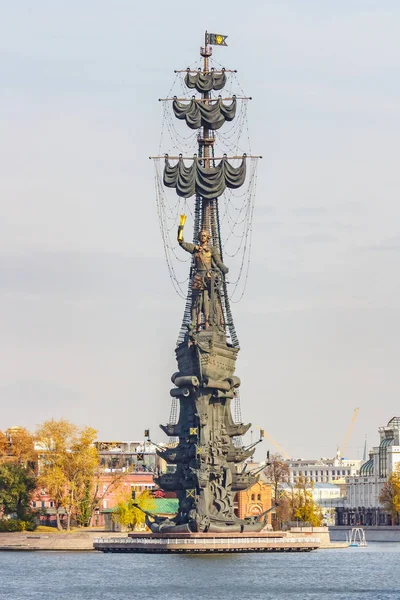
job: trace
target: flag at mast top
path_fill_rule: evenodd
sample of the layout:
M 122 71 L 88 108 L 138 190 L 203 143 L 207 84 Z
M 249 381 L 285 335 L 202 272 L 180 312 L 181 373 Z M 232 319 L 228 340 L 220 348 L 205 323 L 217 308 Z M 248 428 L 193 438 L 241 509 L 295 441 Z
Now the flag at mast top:
M 210 45 L 227 46 L 226 40 L 228 36 L 216 33 L 211 33 L 205 32 L 205 46 Z
M 212 54 L 212 50 L 211 45 L 223 46 L 227 46 L 226 40 L 228 36 L 220 34 L 212 33 L 208 33 L 206 30 L 205 35 L 205 47 L 200 49 L 200 54 L 204 59 L 204 66 L 203 70 L 205 74 L 209 72 L 209 58 Z

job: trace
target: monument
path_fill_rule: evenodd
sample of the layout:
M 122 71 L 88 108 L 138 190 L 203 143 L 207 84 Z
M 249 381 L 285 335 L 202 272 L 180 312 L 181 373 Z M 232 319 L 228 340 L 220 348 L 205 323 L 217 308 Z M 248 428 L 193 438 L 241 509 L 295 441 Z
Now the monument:
M 215 157 L 215 132 L 235 118 L 238 100 L 248 100 L 234 96 L 227 98 L 216 97 L 213 92 L 223 90 L 227 82 L 227 70 L 210 68 L 209 62 L 213 45 L 226 46 L 225 36 L 206 33 L 204 46 L 200 50 L 204 68 L 195 71 L 187 70 L 183 81 L 187 89 L 199 94 L 190 98 L 166 98 L 172 105 L 174 116 L 185 122 L 190 129 L 197 131 L 198 152 L 193 156 L 164 156 L 163 184 L 168 188 L 174 188 L 178 196 L 193 201 L 195 218 L 192 243 L 185 240 L 184 229 L 186 215 L 181 215 L 176 237 L 181 249 L 192 255 L 182 337 L 176 348 L 178 371 L 171 376 L 175 386 L 170 392 L 179 404 L 179 420 L 160 427 L 168 436 L 180 439 L 176 446 L 158 449 L 158 453 L 169 465 L 176 465 L 175 472 L 161 475 L 155 480 L 162 490 L 175 492 L 179 500 L 179 512 L 173 520 L 148 517 L 147 522 L 153 532 L 175 533 L 206 532 L 215 533 L 260 531 L 265 524 L 263 519 L 252 518 L 241 520 L 234 513 L 233 499 L 236 492 L 251 487 L 259 477 L 247 472 L 242 463 L 253 455 L 255 443 L 247 447 L 232 443 L 249 430 L 251 424 L 235 423 L 231 413 L 231 403 L 240 385 L 240 379 L 235 373 L 235 362 L 240 349 L 231 314 L 226 277 L 230 268 L 224 264 L 219 211 L 219 197 L 228 189 L 237 189 L 245 183 L 247 159 L 259 158 L 245 155 Z M 232 165 L 233 159 L 241 161 L 237 167 Z
M 103 539 L 95 540 L 94 547 L 104 552 L 229 552 L 308 551 L 317 547 L 320 540 L 288 538 L 284 532 L 263 532 L 267 512 L 240 520 L 234 512 L 234 497 L 236 492 L 248 489 L 258 480 L 257 472 L 247 471 L 249 459 L 263 436 L 246 447 L 240 440 L 251 426 L 232 416 L 232 402 L 236 402 L 241 381 L 235 373 L 235 365 L 239 350 L 239 343 L 232 317 L 228 292 L 229 264 L 225 264 L 219 205 L 221 197 L 228 190 L 238 189 L 245 183 L 248 163 L 254 165 L 259 157 L 248 154 L 219 155 L 216 151 L 216 132 L 235 119 L 238 101 L 250 99 L 233 95 L 223 98 L 215 94 L 227 85 L 227 75 L 236 72 L 209 66 L 213 46 L 226 46 L 226 36 L 206 33 L 204 46 L 200 49 L 202 68 L 183 70 L 185 88 L 198 94 L 188 98 L 171 97 L 162 100 L 171 103 L 174 117 L 185 122 L 188 128 L 196 132 L 197 152 L 194 156 L 162 155 L 151 157 L 158 163 L 164 161 L 162 176 L 156 177 L 156 189 L 173 188 L 193 214 L 193 232 L 191 241 L 185 240 L 185 213 L 170 229 L 177 227 L 176 250 L 182 256 L 190 255 L 191 261 L 183 320 L 175 352 L 178 369 L 172 376 L 174 386 L 171 390 L 174 416 L 167 425 L 159 426 L 173 442 L 157 449 L 158 454 L 171 468 L 154 480 L 164 492 L 174 492 L 179 501 L 178 514 L 168 518 L 145 511 L 147 525 L 152 533 L 131 533 L 127 538 Z M 171 247 L 163 231 L 164 247 Z M 150 440 L 149 430 L 144 435 Z

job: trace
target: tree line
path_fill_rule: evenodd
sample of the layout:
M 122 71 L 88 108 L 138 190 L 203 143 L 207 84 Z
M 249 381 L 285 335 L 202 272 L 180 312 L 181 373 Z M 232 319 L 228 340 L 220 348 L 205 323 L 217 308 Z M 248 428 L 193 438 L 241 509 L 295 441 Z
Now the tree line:
M 267 458 L 267 465 L 264 472 L 272 487 L 272 499 L 276 507 L 273 513 L 272 522 L 274 529 L 280 529 L 284 527 L 286 523 L 297 521 L 305 522 L 315 527 L 323 525 L 323 517 L 321 509 L 317 503 L 313 500 L 313 483 L 306 477 L 299 477 L 294 485 L 290 485 L 290 471 L 289 466 L 280 454 L 274 454 Z
M 98 431 L 89 427 L 78 427 L 66 419 L 44 421 L 33 434 L 24 428 L 12 428 L 0 433 L 0 518 L 0 529 L 33 529 L 41 510 L 32 509 L 31 503 L 36 491 L 43 489 L 53 502 L 56 516 L 57 528 L 62 530 L 61 513 L 66 514 L 66 528 L 70 530 L 72 518 L 79 526 L 91 525 L 95 509 L 106 493 L 100 486 L 99 452 L 94 444 Z M 122 474 L 117 474 L 109 481 L 108 489 L 117 483 Z
M 289 467 L 280 454 L 276 454 L 268 458 L 265 473 L 271 483 L 273 500 L 277 505 L 273 516 L 275 528 L 282 528 L 286 522 L 297 521 L 307 522 L 314 526 L 320 526 L 323 522 L 323 516 L 320 508 L 312 498 L 313 483 L 306 477 L 299 477 L 294 485 L 289 485 L 290 475 Z M 398 525 L 400 521 L 400 463 L 395 468 L 383 485 L 378 500 L 383 509 L 391 515 L 392 525 Z

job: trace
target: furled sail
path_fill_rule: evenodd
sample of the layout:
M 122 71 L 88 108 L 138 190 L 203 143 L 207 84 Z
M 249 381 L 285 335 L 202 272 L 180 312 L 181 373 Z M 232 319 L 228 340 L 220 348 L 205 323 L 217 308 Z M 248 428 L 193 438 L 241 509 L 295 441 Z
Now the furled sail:
M 246 172 L 246 161 L 244 155 L 242 161 L 239 167 L 234 167 L 228 162 L 227 158 L 223 158 L 216 167 L 202 167 L 199 161 L 202 159 L 196 158 L 191 166 L 186 167 L 182 158 L 179 159 L 176 165 L 171 166 L 168 159 L 165 160 L 164 175 L 163 181 L 165 186 L 171 188 L 176 188 L 177 195 L 186 198 L 198 194 L 205 199 L 212 199 L 221 196 L 227 187 L 233 189 L 240 187 L 245 182 Z
M 208 92 L 214 90 L 221 90 L 225 86 L 226 82 L 226 76 L 225 72 L 219 73 L 215 73 L 212 71 L 208 73 L 204 73 L 200 71 L 192 76 L 188 71 L 185 77 L 185 84 L 191 89 L 196 89 L 199 93 Z
M 174 115 L 179 119 L 186 120 L 187 125 L 192 129 L 197 129 L 203 126 L 213 130 L 217 130 L 227 121 L 232 121 L 236 113 L 236 99 L 234 96 L 230 105 L 223 105 L 222 99 L 219 99 L 215 102 L 208 104 L 197 101 L 193 98 L 188 105 L 179 101 L 174 98 L 173 105 Z

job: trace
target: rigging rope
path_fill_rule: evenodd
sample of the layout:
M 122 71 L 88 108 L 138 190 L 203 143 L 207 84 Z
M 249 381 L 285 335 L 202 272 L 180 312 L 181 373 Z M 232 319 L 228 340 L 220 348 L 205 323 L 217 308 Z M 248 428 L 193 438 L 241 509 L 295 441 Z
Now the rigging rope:
M 229 302 L 238 303 L 243 297 L 247 284 L 250 262 L 252 227 L 257 176 L 257 159 L 251 159 L 246 190 L 226 190 L 222 196 L 211 203 L 211 215 L 214 233 L 219 239 L 213 239 L 214 244 L 230 258 L 238 258 L 237 273 L 234 279 L 224 283 L 224 304 L 225 319 L 233 345 L 239 345 L 234 327 Z M 160 159 L 154 161 L 157 210 L 168 270 L 171 281 L 176 293 L 188 302 L 191 297 L 191 277 L 179 278 L 174 264 L 187 263 L 193 259 L 183 255 L 176 241 L 176 232 L 179 214 L 189 214 L 193 222 L 193 241 L 197 241 L 201 220 L 201 199 L 197 197 L 192 208 L 193 199 L 171 198 L 163 186 Z M 236 118 L 228 129 L 214 131 L 215 141 L 213 151 L 220 153 L 231 152 L 236 156 L 251 152 L 247 115 L 249 103 L 245 100 L 240 103 L 240 108 Z M 162 154 L 162 147 L 171 146 L 165 153 L 177 152 L 191 155 L 198 152 L 198 131 L 192 132 L 186 136 L 182 134 L 174 114 L 171 102 L 163 102 L 163 119 L 158 153 Z M 184 81 L 185 73 L 176 73 L 167 97 L 183 93 L 184 98 L 189 94 Z M 233 87 L 239 88 L 242 96 L 246 96 L 235 73 L 229 73 L 227 91 L 231 98 L 234 94 Z M 182 327 L 187 326 L 191 318 L 188 304 L 185 309 Z M 226 231 L 222 242 L 221 225 L 225 225 Z M 221 64 L 211 58 L 211 64 L 223 68 Z M 182 286 L 186 282 L 190 282 L 187 294 Z M 231 274 L 235 269 L 234 265 L 229 265 Z M 194 95 L 195 90 L 191 91 L 190 98 Z M 183 338 L 181 329 L 179 339 Z M 219 97 L 213 93 L 211 97 Z

